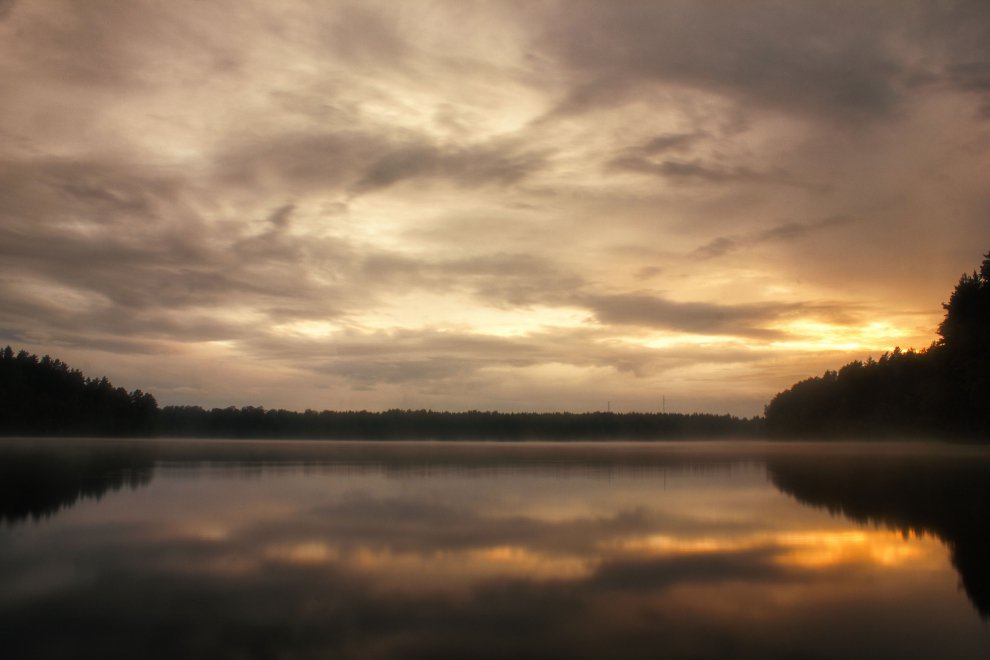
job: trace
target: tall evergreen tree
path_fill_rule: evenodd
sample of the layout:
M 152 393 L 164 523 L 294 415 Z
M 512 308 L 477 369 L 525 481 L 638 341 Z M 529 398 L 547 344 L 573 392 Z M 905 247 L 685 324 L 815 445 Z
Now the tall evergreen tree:
M 986 253 L 978 271 L 963 275 L 943 307 L 946 315 L 938 328 L 939 340 L 922 352 L 894 350 L 875 361 L 849 363 L 837 372 L 827 371 L 824 376 L 807 379 L 776 395 L 765 410 L 767 429 L 777 435 L 813 435 L 824 436 L 853 433 L 890 434 L 960 434 L 986 439 L 990 431 L 990 253 Z
M 47 356 L 40 358 L 25 351 L 15 352 L 8 346 L 0 350 L 0 435 L 83 435 L 104 436 L 149 435 L 156 430 L 158 406 L 153 396 L 138 390 L 129 393 L 124 388 L 114 387 L 106 377 L 98 379 L 87 378 L 61 361 Z

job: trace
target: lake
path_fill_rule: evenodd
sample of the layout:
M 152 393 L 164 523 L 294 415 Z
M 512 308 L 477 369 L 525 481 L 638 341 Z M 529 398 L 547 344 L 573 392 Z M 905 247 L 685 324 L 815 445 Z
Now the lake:
M 990 448 L 919 443 L 500 443 L 76 440 L 2 439 L 0 447 L 0 648 L 6 658 L 845 658 L 990 658 Z

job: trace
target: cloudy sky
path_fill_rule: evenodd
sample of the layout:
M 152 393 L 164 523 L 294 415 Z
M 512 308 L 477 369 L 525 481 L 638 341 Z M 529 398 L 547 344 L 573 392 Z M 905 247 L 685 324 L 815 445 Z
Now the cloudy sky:
M 0 0 L 0 343 L 54 356 L 125 387 L 151 390 L 161 403 L 345 409 L 653 410 L 702 411 L 757 415 L 772 394 L 803 377 L 898 346 L 926 347 L 934 338 L 943 303 L 961 273 L 977 266 L 990 241 L 990 2 L 547 2 L 111 1 Z

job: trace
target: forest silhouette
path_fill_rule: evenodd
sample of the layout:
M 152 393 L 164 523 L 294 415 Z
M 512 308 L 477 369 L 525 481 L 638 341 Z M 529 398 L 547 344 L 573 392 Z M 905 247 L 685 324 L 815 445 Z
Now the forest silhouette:
M 740 436 L 751 437 L 761 434 L 762 425 L 759 419 L 743 419 L 728 415 L 702 414 L 591 412 L 585 413 L 503 413 L 491 411 L 450 412 L 429 410 L 345 411 L 293 411 L 252 406 L 205 409 L 199 406 L 159 406 L 152 394 L 115 387 L 105 378 L 87 378 L 61 361 L 7 348 L 0 351 L 0 435 L 48 436 L 270 438 L 417 440 L 489 439 L 493 440 L 548 439 L 552 440 L 692 438 Z
M 812 436 L 827 437 L 842 436 L 873 437 L 889 435 L 952 436 L 986 440 L 990 429 L 990 253 L 986 254 L 979 270 L 962 276 L 944 307 L 945 316 L 938 328 L 939 339 L 922 351 L 893 349 L 876 360 L 854 361 L 836 371 L 830 370 L 820 376 L 807 379 L 776 395 L 764 410 L 768 434 L 781 437 Z
M 938 329 L 939 338 L 923 351 L 893 349 L 876 360 L 857 361 L 800 382 L 773 397 L 761 418 L 744 419 L 728 415 L 647 413 L 503 413 L 492 411 L 449 412 L 428 410 L 346 411 L 293 411 L 252 406 L 205 409 L 199 406 L 159 406 L 151 394 L 114 387 L 107 378 L 88 378 L 57 359 L 13 351 L 9 346 L 0 351 L 0 435 L 229 437 L 242 438 L 576 440 L 603 439 L 682 439 L 712 437 L 845 437 L 926 436 L 982 439 L 990 438 L 990 252 L 977 271 L 963 275 L 944 307 L 946 314 Z
M 154 432 L 159 407 L 153 395 L 137 390 L 128 393 L 124 388 L 114 387 L 107 378 L 88 378 L 62 361 L 46 356 L 41 358 L 23 351 L 15 353 L 9 345 L 0 351 L 0 435 L 37 435 L 144 436 Z

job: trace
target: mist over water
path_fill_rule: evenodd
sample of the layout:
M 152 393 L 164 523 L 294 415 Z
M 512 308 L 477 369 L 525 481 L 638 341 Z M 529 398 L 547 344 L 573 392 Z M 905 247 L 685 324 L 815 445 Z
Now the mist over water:
M 990 647 L 986 572 L 990 454 L 985 448 L 922 444 L 646 443 L 589 444 L 62 441 L 8 440 L 0 448 L 0 638 L 13 657 L 172 658 L 736 657 L 749 658 L 981 658 Z

